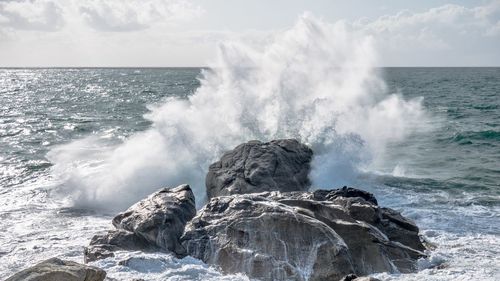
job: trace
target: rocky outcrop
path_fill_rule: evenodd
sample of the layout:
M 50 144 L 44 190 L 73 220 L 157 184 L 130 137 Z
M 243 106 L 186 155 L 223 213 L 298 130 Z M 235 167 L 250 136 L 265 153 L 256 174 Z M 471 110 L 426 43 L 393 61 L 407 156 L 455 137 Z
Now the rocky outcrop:
M 194 195 L 188 185 L 184 185 L 171 189 L 162 189 L 134 205 L 113 219 L 114 230 L 95 236 L 85 251 L 86 261 L 108 257 L 118 250 L 164 251 L 173 253 L 179 257 L 190 255 L 218 268 L 227 273 L 243 273 L 258 280 L 346 280 L 374 280 L 364 276 L 379 272 L 404 273 L 417 271 L 416 261 L 423 256 L 426 249 L 420 240 L 418 227 L 411 221 L 392 209 L 381 207 L 373 194 L 356 188 L 344 187 L 340 189 L 307 191 L 309 184 L 308 175 L 312 153 L 308 147 L 294 140 L 278 140 L 265 143 L 254 141 L 243 144 L 228 152 L 217 162 L 210 166 L 206 179 L 207 193 L 210 200 L 196 215 Z
M 224 195 L 254 193 L 268 191 L 304 191 L 308 190 L 310 183 L 308 177 L 312 155 L 312 150 L 304 144 L 292 139 L 284 139 L 263 143 L 259 141 L 252 141 L 239 145 L 234 149 L 225 153 L 220 160 L 210 165 L 206 180 L 207 196 L 210 198 Z
M 84 252 L 86 262 L 113 256 L 113 251 L 122 250 L 163 251 L 174 253 L 177 257 L 183 257 L 187 254 L 179 240 L 183 233 L 186 223 L 194 217 L 196 213 L 194 194 L 188 185 L 181 185 L 175 188 L 164 188 L 156 192 L 135 204 L 124 212 L 117 215 L 112 222 L 117 229 L 108 232 L 104 234 L 99 234 L 93 237 L 89 245 Z
M 132 232 L 123 230 L 111 230 L 105 233 L 95 235 L 91 240 L 89 246 L 84 249 L 84 259 L 85 263 L 114 256 L 114 251 L 142 251 L 147 252 L 162 251 L 159 247 L 150 243 L 142 237 L 137 235 Z
M 185 255 L 185 251 L 179 242 L 179 240 L 184 230 L 185 224 L 196 215 L 195 200 L 194 195 L 189 185 L 182 185 L 175 188 L 164 188 L 144 199 L 132 206 L 126 211 L 117 215 L 112 221 L 113 225 L 118 229 L 129 231 L 143 238 L 150 243 L 168 251 L 171 251 L 181 256 Z
M 102 281 L 106 276 L 106 272 L 98 268 L 84 265 L 74 262 L 61 260 L 57 258 L 52 258 L 42 262 L 34 266 L 19 272 L 6 280 L 7 281 Z
M 387 208 L 381 208 L 376 204 L 376 200 L 372 194 L 358 189 L 344 187 L 336 190 L 318 190 L 314 192 L 297 193 L 281 193 L 273 192 L 261 194 L 265 197 L 290 206 L 308 210 L 313 217 L 328 225 L 341 236 L 349 248 L 354 262 L 355 272 L 360 275 L 365 275 L 377 272 L 414 272 L 416 268 L 416 260 L 425 255 L 421 252 L 425 249 L 418 234 L 418 227 L 411 221 L 401 216 L 400 212 Z M 363 197 L 353 197 L 352 193 L 356 193 Z M 318 196 L 318 194 L 327 194 L 327 196 Z M 345 193 L 347 189 L 351 193 Z
M 253 278 L 265 280 L 338 280 L 347 274 L 353 271 L 353 264 L 346 245 L 338 234 L 325 224 L 317 220 L 308 214 L 291 207 L 258 195 L 249 194 L 213 198 L 186 227 L 185 233 L 182 239 L 189 255 L 200 259 L 209 264 L 218 266 L 226 273 L 242 272 Z
M 424 248 L 418 239 L 418 229 L 412 222 L 407 220 L 399 224 L 393 222 L 402 218 L 396 211 L 376 206 L 376 201 L 372 194 L 360 190 L 343 188 L 339 190 L 327 191 L 282 193 L 278 192 L 268 192 L 256 194 L 236 195 L 213 198 L 186 227 L 182 241 L 189 254 L 206 262 L 220 267 L 223 271 L 228 273 L 243 272 L 253 278 L 264 280 L 338 280 L 350 273 L 365 275 L 377 272 L 411 272 L 416 270 L 416 260 L 424 255 L 419 249 Z M 415 244 L 417 240 L 419 246 L 403 244 L 408 241 Z M 352 194 L 358 194 L 363 197 L 356 197 Z

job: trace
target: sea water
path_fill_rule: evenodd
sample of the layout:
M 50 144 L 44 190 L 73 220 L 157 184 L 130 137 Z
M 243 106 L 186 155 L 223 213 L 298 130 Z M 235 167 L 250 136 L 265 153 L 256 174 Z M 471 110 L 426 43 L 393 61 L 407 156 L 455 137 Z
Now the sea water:
M 54 256 L 83 262 L 83 248 L 94 234 L 112 228 L 110 221 L 113 215 L 161 187 L 188 183 L 194 188 L 198 208 L 205 203 L 204 177 L 208 166 L 225 151 L 243 142 L 255 139 L 266 141 L 278 138 L 296 138 L 312 147 L 315 152 L 310 175 L 314 188 L 333 188 L 349 185 L 373 192 L 381 205 L 396 209 L 417 222 L 425 239 L 435 246 L 428 257 L 419 261 L 420 271 L 414 274 L 375 274 L 381 280 L 499 280 L 500 273 L 500 68 L 377 68 L 376 52 L 370 38 L 351 34 L 340 24 L 330 25 L 304 16 L 293 28 L 276 37 L 268 46 L 254 48 L 238 43 L 222 44 L 211 68 L 0 69 L 0 275 L 2 279 L 37 262 Z M 219 271 L 193 258 L 177 259 L 167 254 L 125 253 L 92 263 L 105 269 L 110 277 L 120 280 L 138 278 L 156 280 L 248 280 L 244 275 L 223 276 Z

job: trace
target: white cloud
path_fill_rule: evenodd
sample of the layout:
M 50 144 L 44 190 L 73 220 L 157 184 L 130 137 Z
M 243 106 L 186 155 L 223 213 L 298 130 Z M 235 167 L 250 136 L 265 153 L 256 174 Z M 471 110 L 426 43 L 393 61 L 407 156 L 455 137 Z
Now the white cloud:
M 53 31 L 62 27 L 64 21 L 62 15 L 62 10 L 56 2 L 48 0 L 39 0 L 35 1 L 12 1 L 0 2 L 0 28 L 1 26 L 17 29 L 47 31 Z
M 478 57 L 470 52 L 480 53 L 483 58 L 486 54 L 497 59 L 494 63 L 499 64 L 500 60 L 497 47 L 500 46 L 500 1 L 494 1 L 487 5 L 469 8 L 459 5 L 449 4 L 427 10 L 419 13 L 406 10 L 393 15 L 385 15 L 371 21 L 365 19 L 356 21 L 351 23 L 352 28 L 373 35 L 375 39 L 386 64 L 393 65 L 457 65 L 470 64 L 473 57 Z M 489 61 L 476 61 L 477 64 L 488 64 L 493 62 Z M 496 45 L 496 51 L 492 46 Z
M 88 27 L 100 31 L 133 31 L 146 29 L 154 25 L 167 25 L 174 24 L 179 21 L 188 20 L 200 16 L 203 12 L 202 8 L 184 0 L 56 0 L 9 0 L 0 2 L 0 28 L 18 30 L 59 31 L 65 28 L 70 29 Z
M 170 23 L 190 19 L 198 16 L 204 11 L 199 7 L 195 6 L 186 1 L 158 0 L 131 0 L 127 1 L 113 0 L 100 1 L 98 0 L 88 0 L 79 2 L 78 7 L 81 14 L 87 23 L 96 30 L 107 31 L 131 31 L 145 29 L 154 24 Z
M 277 30 L 254 30 L 238 31 L 232 30 L 232 22 L 228 22 L 226 26 L 215 28 L 203 8 L 186 0 L 0 0 L 0 65 L 40 65 L 148 66 L 195 66 L 204 65 L 213 57 L 217 42 L 231 40 L 242 41 L 260 46 L 275 34 Z M 380 52 L 382 65 L 403 65 L 407 66 L 422 65 L 500 65 L 500 0 L 474 7 L 450 4 L 432 8 L 419 12 L 406 10 L 372 19 L 362 19 L 345 23 L 353 29 L 372 36 Z M 261 19 L 256 15 L 241 21 L 253 20 L 256 27 Z M 236 26 L 238 20 L 233 18 Z

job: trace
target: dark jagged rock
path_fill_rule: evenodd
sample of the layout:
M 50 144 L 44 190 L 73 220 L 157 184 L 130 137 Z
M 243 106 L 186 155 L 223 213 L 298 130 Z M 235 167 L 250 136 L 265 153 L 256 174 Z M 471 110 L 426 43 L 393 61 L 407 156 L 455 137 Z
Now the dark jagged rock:
M 252 141 L 239 145 L 234 149 L 225 153 L 219 161 L 210 165 L 206 179 L 207 195 L 209 199 L 213 197 L 225 195 L 253 193 L 268 191 L 304 191 L 308 190 L 310 183 L 308 177 L 312 155 L 312 150 L 304 144 L 292 139 L 284 139 L 263 143 L 259 141 Z
M 339 192 L 329 200 L 325 197 L 317 200 L 319 192 L 335 194 L 335 191 L 305 192 L 267 192 L 255 194 L 236 195 L 213 198 L 187 226 L 182 241 L 189 254 L 210 264 L 219 266 L 223 271 L 228 273 L 243 272 L 254 278 L 265 280 L 324 280 L 328 277 L 337 280 L 349 273 L 365 275 L 377 272 L 412 272 L 416 270 L 416 260 L 424 255 L 419 249 L 424 249 L 418 237 L 418 228 L 408 220 L 398 224 L 392 222 L 386 216 L 399 221 L 403 217 L 393 210 L 381 208 L 373 203 L 374 196 L 361 190 L 350 189 L 349 193 Z M 337 250 L 341 255 L 326 253 L 310 252 L 321 244 Z M 362 194 L 363 197 L 353 197 L 352 194 Z M 346 247 L 338 247 L 344 243 Z
M 84 255 L 85 263 L 114 256 L 114 251 L 143 251 L 147 252 L 160 251 L 161 249 L 150 243 L 140 236 L 136 235 L 132 232 L 123 230 L 111 230 L 106 233 L 95 235 L 91 240 L 88 247 L 84 248 Z
M 286 193 L 286 199 L 282 198 L 279 200 L 289 200 L 294 199 L 299 201 L 302 200 L 328 201 L 332 202 L 343 207 L 346 213 L 353 219 L 363 221 L 374 226 L 383 232 L 392 241 L 399 242 L 414 249 L 421 251 L 426 249 L 421 241 L 418 228 L 414 222 L 404 217 L 398 212 L 389 208 L 379 207 L 376 199 L 373 194 L 365 191 L 350 187 L 342 187 L 344 188 L 331 190 L 316 190 L 312 192 L 292 192 Z
M 86 262 L 113 256 L 115 251 L 123 250 L 134 251 L 138 250 L 147 252 L 156 251 L 165 251 L 174 253 L 178 257 L 184 257 L 187 253 L 179 241 L 182 234 L 186 223 L 194 217 L 196 212 L 194 195 L 189 185 L 181 185 L 175 188 L 164 188 L 156 192 L 132 206 L 126 211 L 117 215 L 112 221 L 117 230 L 111 230 L 104 234 L 99 234 L 93 237 L 89 246 L 84 249 L 84 256 Z
M 186 223 L 194 217 L 196 212 L 194 195 L 189 185 L 181 185 L 175 188 L 164 188 L 133 205 L 126 211 L 117 215 L 112 222 L 117 229 L 121 229 L 132 232 L 136 235 L 143 238 L 150 243 L 162 249 L 173 252 L 178 256 L 185 256 L 185 250 L 180 243 L 179 240 L 184 230 Z
M 51 258 L 25 270 L 19 272 L 7 279 L 6 281 L 80 281 L 102 281 L 106 276 L 106 272 L 98 268 L 84 265 L 74 262 L 61 260 L 57 258 Z
M 352 218 L 356 220 L 363 221 L 377 228 L 392 241 L 397 242 L 419 251 L 425 250 L 425 247 L 421 241 L 418 228 L 414 222 L 404 217 L 398 212 L 389 208 L 383 208 L 372 204 L 363 199 L 355 197 L 336 197 L 330 201 L 332 202 L 341 205 Z
M 316 191 L 312 193 L 304 192 L 282 193 L 272 192 L 261 195 L 282 203 L 311 211 L 314 217 L 332 227 L 344 240 L 351 251 L 355 266 L 358 274 L 365 275 L 375 272 L 381 272 L 385 271 L 392 272 L 398 271 L 403 272 L 414 272 L 416 268 L 415 260 L 424 256 L 423 252 L 425 248 L 419 237 L 418 228 L 413 222 L 405 218 L 397 211 L 387 208 L 382 208 L 363 198 L 366 197 L 375 199 L 371 193 L 351 188 L 352 193 L 363 194 L 363 197 L 340 196 L 336 196 L 331 200 L 316 201 L 316 193 L 326 193 L 326 191 Z M 391 221 L 399 221 L 398 225 Z M 331 194 L 337 191 L 332 189 Z
M 379 205 L 374 195 L 368 192 L 354 188 L 345 186 L 341 189 L 327 190 L 317 190 L 313 192 L 313 198 L 318 201 L 333 200 L 338 197 L 354 197 L 361 198 L 375 205 Z

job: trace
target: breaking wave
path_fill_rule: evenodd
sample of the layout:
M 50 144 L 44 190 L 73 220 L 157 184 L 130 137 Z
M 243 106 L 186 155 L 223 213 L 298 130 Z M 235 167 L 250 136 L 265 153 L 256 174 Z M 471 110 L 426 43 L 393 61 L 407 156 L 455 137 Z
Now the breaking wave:
M 388 142 L 402 140 L 415 130 L 425 116 L 421 99 L 405 100 L 401 95 L 388 93 L 384 82 L 377 72 L 377 58 L 372 38 L 351 31 L 341 22 L 331 24 L 315 18 L 309 14 L 303 14 L 291 29 L 276 34 L 268 45 L 255 47 L 238 42 L 226 42 L 219 45 L 217 57 L 208 70 L 203 70 L 200 79 L 201 86 L 187 98 L 170 98 L 154 108 L 144 117 L 152 122 L 151 129 L 135 134 L 118 145 L 108 145 L 97 136 L 79 140 L 53 149 L 47 156 L 54 164 L 53 171 L 64 181 L 60 193 L 70 196 L 76 206 L 110 209 L 123 209 L 162 186 L 173 186 L 188 182 L 195 190 L 198 206 L 205 200 L 204 180 L 207 167 L 225 151 L 241 143 L 254 139 L 265 141 L 280 138 L 296 138 L 311 146 L 315 152 L 311 177 L 314 186 L 330 187 L 349 183 L 359 170 L 379 160 Z

